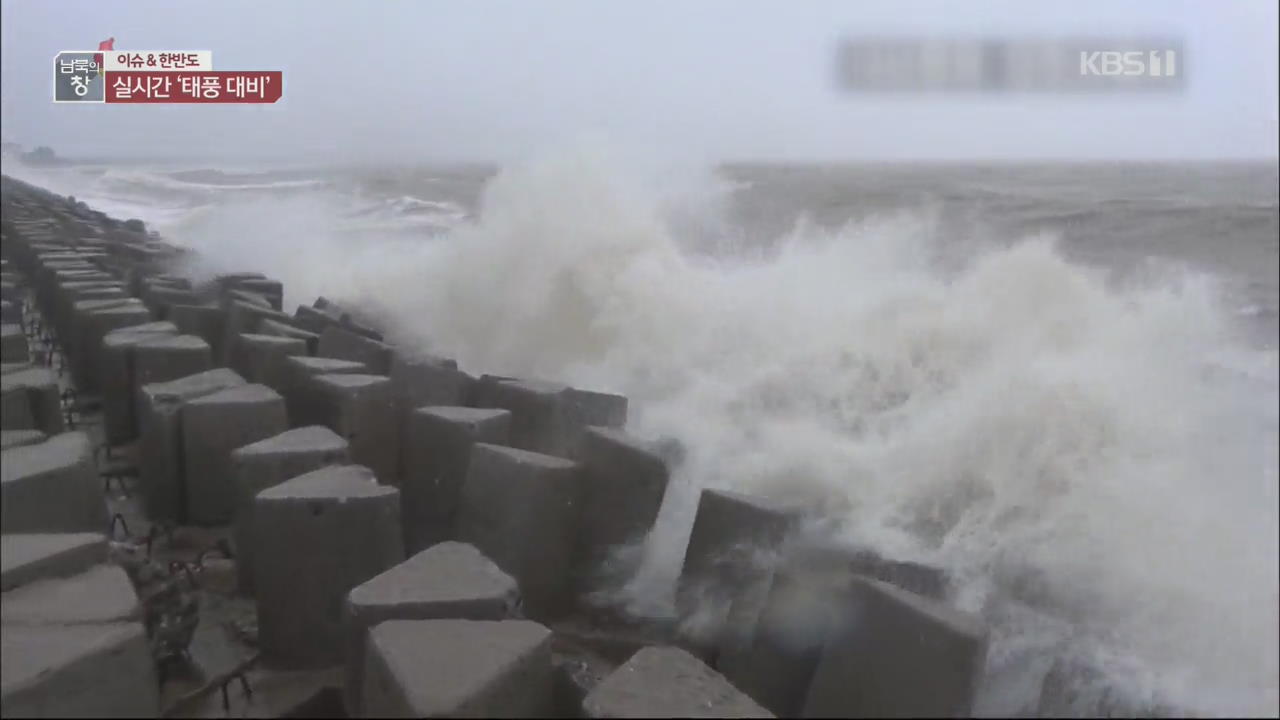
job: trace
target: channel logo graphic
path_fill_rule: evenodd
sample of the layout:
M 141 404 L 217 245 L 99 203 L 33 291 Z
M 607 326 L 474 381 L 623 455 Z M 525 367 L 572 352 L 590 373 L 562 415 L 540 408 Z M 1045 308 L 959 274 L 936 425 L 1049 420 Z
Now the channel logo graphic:
M 1080 75 L 1091 75 L 1112 76 L 1119 75 L 1130 76 L 1175 77 L 1177 73 L 1177 52 L 1172 50 L 1157 51 L 1153 50 L 1147 52 L 1135 51 L 1097 51 L 1089 52 L 1080 50 Z
M 283 91 L 282 71 L 214 71 L 211 51 L 139 51 L 115 50 L 113 37 L 100 42 L 96 51 L 66 50 L 55 55 L 53 102 L 61 103 L 274 103 L 281 98 Z
M 836 48 L 835 79 L 839 89 L 859 93 L 1092 93 L 1136 92 L 1141 93 L 1180 93 L 1187 87 L 1187 53 L 1181 37 L 962 37 L 858 35 L 843 38 Z

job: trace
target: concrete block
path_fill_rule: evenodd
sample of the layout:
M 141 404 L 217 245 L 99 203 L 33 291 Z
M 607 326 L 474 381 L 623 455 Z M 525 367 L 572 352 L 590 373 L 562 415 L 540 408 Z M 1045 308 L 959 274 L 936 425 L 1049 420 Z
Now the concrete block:
M 301 339 L 261 334 L 241 334 L 234 351 L 229 359 L 229 366 L 249 381 L 275 387 L 281 384 L 284 372 L 283 368 L 284 358 L 291 356 L 304 356 L 308 355 L 305 341 Z
M 213 285 L 220 291 L 224 291 L 233 287 L 237 287 L 239 283 L 245 280 L 264 279 L 266 276 L 259 272 L 245 271 L 239 272 L 223 273 L 216 276 L 213 280 Z
M 35 272 L 36 298 L 41 309 L 49 314 L 51 319 L 66 319 L 62 314 L 67 304 L 76 299 L 76 290 L 85 287 L 93 287 L 116 282 L 116 279 L 89 264 L 77 261 L 59 261 L 47 263 Z
M 570 388 L 569 400 L 578 423 L 587 426 L 598 426 L 617 429 L 625 428 L 629 403 L 625 396 L 601 392 Z
M 214 367 L 211 349 L 203 339 L 190 335 L 159 335 L 136 342 L 133 347 L 135 384 L 139 387 L 155 383 L 162 383 L 202 373 Z
M 491 375 L 489 380 L 477 384 L 473 399 L 478 407 L 500 407 L 513 412 L 511 444 L 519 448 L 572 459 L 581 442 L 581 436 L 588 425 L 620 426 L 625 422 L 626 399 L 620 396 L 578 390 L 562 384 L 535 380 L 494 379 Z
M 74 304 L 79 301 L 96 300 L 121 300 L 127 297 L 126 291 L 118 281 L 77 281 L 64 283 L 56 289 L 53 301 L 52 314 L 48 316 L 55 328 L 60 332 L 68 332 L 71 325 L 71 316 Z
M 295 312 L 293 324 L 318 335 L 331 326 L 340 324 L 340 317 L 336 314 L 317 308 L 306 306 L 299 306 Z
M 139 475 L 148 516 L 154 520 L 181 521 L 186 515 L 186 495 L 182 446 L 182 408 L 188 400 L 245 384 L 244 379 L 229 369 L 218 368 L 170 382 L 142 385 L 139 389 L 138 421 L 139 425 Z
M 128 297 L 127 290 L 122 282 L 115 279 L 99 279 L 97 280 L 80 280 L 64 282 L 57 287 L 56 291 L 64 307 L 69 307 L 73 301 L 92 299 L 113 299 L 123 297 Z M 98 296 L 97 293 L 104 290 L 113 292 L 103 296 Z
M 941 571 L 914 563 L 887 561 L 870 553 L 807 538 L 789 542 L 778 556 L 769 589 L 758 600 L 752 592 L 742 592 L 735 598 L 717 659 L 717 668 L 736 685 L 780 716 L 798 716 L 826 641 L 854 607 L 845 601 L 844 590 L 854 577 L 861 575 L 939 593 L 946 583 Z
M 60 389 L 55 372 L 42 368 L 33 368 L 28 370 L 8 374 L 0 378 L 0 384 L 6 389 L 20 389 L 26 392 L 35 429 L 42 431 L 47 435 L 60 434 L 64 429 L 64 420 L 61 407 Z
M 12 448 L 41 443 L 49 437 L 42 432 L 37 430 L 4 430 L 0 432 L 0 450 L 6 450 Z
M 53 324 L 66 319 L 58 305 L 58 289 L 61 284 L 80 281 L 92 281 L 97 273 L 81 265 L 73 265 L 69 263 L 51 263 L 35 271 L 34 296 L 37 308 L 44 316 L 47 323 Z M 106 282 L 110 278 L 100 278 Z
M 160 336 L 172 336 L 177 334 L 177 327 L 172 322 L 155 322 L 110 331 L 103 339 L 98 369 L 102 394 L 104 435 L 109 444 L 116 445 L 128 442 L 137 437 L 136 395 L 138 386 L 136 380 L 133 349 L 138 343 Z
M 582 590 L 598 588 L 598 578 L 607 582 L 629 576 L 635 567 L 606 566 L 611 550 L 618 546 L 642 540 L 652 528 L 660 510 L 669 480 L 669 472 L 666 462 L 650 445 L 620 430 L 590 426 L 584 433 L 578 456 L 583 468 L 584 482 L 581 534 L 579 540 L 579 573 Z
M 26 337 L 20 325 L 16 324 L 2 324 L 0 328 L 0 360 L 7 363 L 21 363 L 30 361 L 29 349 Z
M 313 303 L 314 309 L 318 310 L 334 320 L 342 327 L 358 335 L 380 342 L 384 341 L 383 335 L 372 327 L 356 319 L 356 314 L 322 296 Z
M 305 342 L 307 350 L 306 355 L 315 355 L 318 349 L 319 335 L 283 322 L 271 319 L 262 319 L 259 323 L 258 331 L 260 334 L 301 339 Z
M 222 303 L 224 307 L 233 302 L 242 302 L 266 308 L 273 309 L 270 301 L 266 296 L 252 292 L 233 288 L 225 291 L 222 299 Z
M 0 706 L 8 717 L 157 717 L 160 710 L 157 678 L 146 635 L 141 622 L 30 627 L 26 626 L 6 627 L 0 635 L 0 665 L 3 669 L 3 689 L 0 693 Z
M 227 524 L 231 522 L 236 504 L 236 496 L 231 454 L 237 449 L 258 441 L 276 436 L 288 429 L 287 416 L 283 398 L 271 388 L 256 384 L 246 384 L 224 389 L 217 392 L 188 400 L 182 411 L 183 455 L 187 518 L 190 523 L 207 526 Z
M 856 574 L 875 579 L 932 600 L 940 601 L 946 598 L 950 580 L 942 569 L 914 562 L 893 560 L 881 557 L 873 552 L 862 550 L 851 551 L 851 571 Z
M 267 278 L 243 278 L 234 282 L 233 287 L 262 296 L 268 301 L 270 307 L 278 311 L 282 310 L 283 286 L 280 281 Z
M 0 535 L 0 590 L 7 591 L 37 580 L 77 575 L 107 561 L 107 540 L 105 535 L 98 533 L 26 533 Z
M 158 286 L 193 292 L 196 291 L 190 279 L 181 275 L 165 273 L 156 273 L 154 274 L 144 275 L 140 280 L 143 291 L 148 286 Z
M 267 307 L 240 301 L 232 300 L 226 306 L 226 322 L 224 328 L 223 354 L 222 358 L 223 362 L 234 356 L 235 346 L 241 334 L 254 334 L 258 332 L 258 324 L 263 319 L 273 319 L 279 322 L 288 322 L 292 317 Z
M 693 642 L 711 649 L 718 646 L 734 598 L 744 592 L 765 592 L 768 584 L 774 554 L 800 522 L 803 513 L 793 507 L 730 491 L 703 489 L 683 564 L 677 595 L 677 608 L 683 619 L 682 631 Z
M 474 380 L 471 386 L 467 404 L 476 407 L 492 407 L 495 388 L 501 383 L 518 381 L 521 379 L 509 376 L 484 373 Z
M 25 388 L 19 387 L 0 389 L 0 430 L 31 430 L 35 428 L 35 422 L 29 398 Z
M 364 363 L 373 374 L 389 375 L 395 348 L 384 343 L 364 337 L 344 327 L 330 326 L 321 331 L 317 352 L 318 356 L 349 360 Z
M 108 512 L 93 460 L 93 450 L 87 435 L 82 432 L 69 432 L 51 438 L 43 443 L 4 450 L 1 470 L 3 501 L 0 505 L 3 533 L 87 532 L 105 532 L 108 524 Z
M 529 380 L 495 380 L 493 376 L 485 376 L 476 387 L 477 406 L 508 409 L 512 414 L 511 429 L 511 444 L 518 448 L 567 458 L 571 453 L 563 436 L 566 418 L 568 385 Z
M 115 329 L 143 324 L 152 321 L 149 311 L 138 301 L 131 298 L 123 301 L 82 301 L 75 304 L 77 309 L 73 315 L 73 337 L 77 344 L 68 347 L 73 375 L 80 384 L 81 390 L 95 391 L 99 386 L 99 379 L 96 370 L 99 365 L 101 343 L 106 334 Z M 117 303 L 112 305 L 86 310 L 80 308 L 95 303 Z
M 61 271 L 95 274 L 101 272 L 79 254 L 64 244 L 55 248 L 53 242 L 40 249 L 38 253 L 36 281 L 52 280 Z
M 191 306 L 201 304 L 201 298 L 194 292 L 165 284 L 153 282 L 146 285 L 141 297 L 155 318 L 162 320 L 168 319 L 169 312 L 171 307 L 177 305 Z
M 282 381 L 284 386 L 276 389 L 285 397 L 291 425 L 297 427 L 323 423 L 323 405 L 319 400 L 315 380 L 316 376 L 334 374 L 358 374 L 367 373 L 367 369 L 362 363 L 326 358 L 291 356 L 284 360 Z
M 509 437 L 510 412 L 505 410 L 442 406 L 427 406 L 411 412 L 403 429 L 401 448 L 402 453 L 401 498 L 406 551 L 413 553 L 455 536 L 457 511 L 473 445 L 478 442 L 500 445 L 507 444 Z
M 973 701 L 985 661 L 987 642 L 986 630 L 978 619 L 891 585 L 867 578 L 853 577 L 841 594 L 851 608 L 831 633 L 815 670 L 802 712 L 805 717 L 970 717 Z
M 575 557 L 581 507 L 582 478 L 579 466 L 571 461 L 512 448 L 476 443 L 473 448 L 458 512 L 458 539 L 474 545 L 518 581 L 529 615 L 536 618 L 555 617 L 569 611 L 572 563 Z
M 180 333 L 201 337 L 209 344 L 214 358 L 220 361 L 225 355 L 223 346 L 226 329 L 226 312 L 217 305 L 173 305 L 169 308 L 167 319 L 175 325 Z
M 653 646 L 642 649 L 588 693 L 583 703 L 585 718 L 604 718 L 684 717 L 691 718 L 770 718 L 775 716 L 737 689 L 727 680 L 691 654 L 679 648 Z
M 0 397 L 4 405 L 3 414 L 3 428 L 16 430 L 33 429 L 49 435 L 61 433 L 64 429 L 64 421 L 61 408 L 60 390 L 55 373 L 45 368 L 31 368 L 0 376 Z
M 330 428 L 348 441 L 353 462 L 367 466 L 374 471 L 380 482 L 395 486 L 399 456 L 394 395 L 391 381 L 387 376 L 360 374 L 327 374 L 313 377 L 320 416 L 320 423 Z
M 758 607 L 753 593 L 735 598 L 727 629 L 722 638 L 716 665 L 733 683 L 780 717 L 799 716 L 815 669 L 825 643 L 842 616 L 850 610 L 841 593 L 852 577 L 848 554 L 788 552 L 778 559 L 770 585 Z
M 254 534 L 254 501 L 258 493 L 295 477 L 332 465 L 346 464 L 350 460 L 347 442 L 324 426 L 308 426 L 287 431 L 266 439 L 240 447 L 230 454 L 237 502 L 233 523 L 233 534 L 236 550 L 238 585 L 242 592 L 253 593 L 253 556 L 257 541 Z
M 50 577 L 30 582 L 4 593 L 4 601 L 0 606 L 0 618 L 6 631 L 13 626 L 55 625 L 124 622 L 142 619 L 142 609 L 136 592 L 127 574 L 121 567 L 110 564 L 100 564 L 68 577 Z
M 305 665 L 326 665 L 340 663 L 343 654 L 342 607 L 349 590 L 404 560 L 398 490 L 378 484 L 369 468 L 356 465 L 327 467 L 295 478 L 260 492 L 255 499 L 254 523 L 260 543 L 254 548 L 254 584 L 258 611 L 260 648 L 271 656 Z
M 544 717 L 550 713 L 553 684 L 550 631 L 536 623 L 522 620 L 492 621 L 456 620 L 392 620 L 370 630 L 361 717 Z
M 191 279 L 181 275 L 166 273 L 158 273 L 150 276 L 144 279 L 164 284 L 177 289 L 191 291 L 195 290 Z
M 40 308 L 53 323 L 67 321 L 76 311 L 77 304 L 83 310 L 100 309 L 120 304 L 122 298 L 76 298 L 74 292 L 68 292 L 68 288 L 85 287 L 102 287 L 114 282 L 115 278 L 97 271 L 85 271 L 58 269 L 53 272 L 53 277 L 47 278 L 45 286 L 37 296 Z M 79 305 L 93 301 L 96 305 Z
M 1072 653 L 1052 658 L 1044 672 L 1039 698 L 1034 708 L 1027 708 L 1024 712 L 1025 716 L 1041 718 L 1059 717 L 1134 718 L 1162 718 L 1195 717 L 1193 713 L 1172 706 L 1158 696 L 1144 693 L 1142 687 L 1125 687 L 1113 679 L 1104 664 L 1105 660 L 1097 657 L 1087 658 Z
M 458 370 L 454 360 L 428 356 L 409 356 L 402 352 L 396 352 L 393 357 L 389 376 L 392 380 L 397 406 L 399 432 L 403 436 L 407 427 L 410 413 L 419 408 L 427 406 L 465 406 L 468 402 L 471 383 L 475 381 L 467 374 Z M 402 477 L 406 469 L 402 459 L 398 472 Z
M 389 374 L 393 382 L 405 413 L 427 405 L 450 406 L 465 406 L 469 398 L 470 384 L 475 381 L 468 375 L 458 370 L 456 362 L 452 359 L 430 356 L 411 356 L 403 352 L 396 352 L 391 361 Z
M 518 610 L 519 594 L 517 582 L 471 545 L 453 542 L 443 542 L 421 552 L 353 589 L 347 598 L 344 619 L 347 642 L 345 687 L 348 712 L 354 716 L 361 706 L 360 696 L 364 681 L 365 641 L 369 628 L 389 620 L 461 619 L 476 620 L 501 620 L 513 617 Z

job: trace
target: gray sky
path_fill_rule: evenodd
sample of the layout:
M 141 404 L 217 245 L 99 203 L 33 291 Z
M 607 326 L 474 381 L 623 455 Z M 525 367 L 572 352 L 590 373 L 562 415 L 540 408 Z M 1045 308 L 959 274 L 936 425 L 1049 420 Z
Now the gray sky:
M 2 0 L 3 136 L 26 145 L 48 144 L 65 154 L 129 154 L 355 160 L 508 160 L 590 131 L 636 147 L 716 159 L 1015 158 L 1241 158 L 1277 155 L 1277 13 L 1275 0 L 985 1 L 865 0 L 692 0 L 572 2 L 237 0 L 190 2 L 174 0 Z M 1182 36 L 1188 50 L 1189 86 L 1183 94 L 1158 96 L 859 96 L 836 91 L 830 82 L 834 44 L 841 34 L 874 32 L 955 36 L 983 33 L 1010 36 L 1137 33 Z M 285 95 L 275 106 L 70 106 L 51 103 L 52 58 L 58 50 L 91 48 L 111 35 L 118 50 L 212 50 L 215 69 L 283 70 Z

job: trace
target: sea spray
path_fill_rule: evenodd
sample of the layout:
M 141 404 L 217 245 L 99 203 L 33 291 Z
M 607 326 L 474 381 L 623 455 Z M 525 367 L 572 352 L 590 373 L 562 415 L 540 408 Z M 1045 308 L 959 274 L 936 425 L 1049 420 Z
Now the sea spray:
M 1127 697 L 1213 713 L 1269 711 L 1276 704 L 1276 509 L 1265 462 L 1274 460 L 1275 428 L 1257 413 L 1256 397 L 1205 381 L 1203 367 L 1230 338 L 1212 281 L 1191 273 L 1152 272 L 1129 285 L 1110 285 L 1101 272 L 1063 261 L 1048 237 L 991 248 L 949 273 L 935 261 L 946 230 L 909 216 L 874 218 L 828 232 L 802 226 L 764 254 L 693 252 L 666 218 L 668 200 L 590 152 L 511 169 L 495 178 L 483 196 L 478 219 L 445 241 L 394 250 L 316 243 L 328 271 L 307 260 L 306 274 L 338 296 L 377 306 L 401 339 L 448 351 L 470 369 L 558 379 L 630 395 L 636 432 L 680 438 L 690 450 L 647 553 L 659 564 L 625 587 L 634 609 L 664 607 L 700 487 L 731 487 L 770 496 L 815 496 L 842 519 L 847 538 L 890 555 L 946 567 L 957 587 L 955 602 L 986 617 L 992 626 L 991 672 L 979 710 L 1026 713 L 1037 705 L 1042 678 L 1016 676 L 1052 657 L 1097 669 Z
M 944 567 L 953 581 L 953 602 L 986 618 L 993 639 L 979 713 L 1036 713 L 1046 676 L 1074 698 L 1059 710 L 1086 715 L 1113 701 L 1143 708 L 1158 703 L 1208 714 L 1276 714 L 1279 701 L 1275 361 L 1246 378 L 1214 369 L 1238 351 L 1216 282 L 1189 270 L 1155 265 L 1123 282 L 1063 258 L 1051 236 L 953 246 L 949 228 L 929 212 L 867 217 L 835 228 L 804 223 L 764 246 L 746 245 L 723 212 L 723 185 L 651 180 L 594 148 L 509 168 L 489 182 L 474 220 L 420 241 L 344 232 L 339 200 L 320 193 L 221 206 L 168 234 L 201 250 L 208 268 L 261 270 L 284 281 L 292 303 L 322 295 L 376 307 L 395 339 L 456 357 L 467 370 L 540 377 L 629 395 L 634 433 L 678 438 L 687 448 L 637 574 L 618 588 L 614 599 L 638 613 L 666 614 L 700 488 L 725 487 L 786 499 L 801 497 L 824 509 L 838 538 L 899 558 Z
M 843 520 L 847 538 L 897 557 L 943 566 L 957 585 L 956 602 L 993 623 L 991 677 L 980 709 L 996 714 L 1034 709 L 1041 679 L 1011 680 L 1036 659 L 1059 658 L 1100 670 L 1137 706 L 1158 702 L 1209 713 L 1269 713 L 1277 704 L 1277 534 L 1274 420 L 1259 412 L 1259 391 L 1274 403 L 1275 384 L 1247 391 L 1206 379 L 1205 367 L 1233 338 L 1213 280 L 1190 271 L 1157 268 L 1123 283 L 1108 282 L 1103 272 L 1066 262 L 1045 236 L 987 249 L 950 274 L 936 262 L 947 232 L 918 217 L 879 217 L 826 233 L 802 227 L 764 256 L 692 254 L 666 222 L 662 197 L 627 184 L 608 162 L 591 155 L 514 169 L 496 178 L 485 194 L 479 220 L 414 258 L 397 255 L 364 276 L 361 297 L 399 318 L 403 333 L 451 350 L 466 367 L 559 379 L 629 394 L 637 432 L 678 436 L 690 449 L 649 552 L 664 568 L 626 586 L 637 608 L 663 605 L 701 486 L 731 487 L 772 496 L 817 496 Z

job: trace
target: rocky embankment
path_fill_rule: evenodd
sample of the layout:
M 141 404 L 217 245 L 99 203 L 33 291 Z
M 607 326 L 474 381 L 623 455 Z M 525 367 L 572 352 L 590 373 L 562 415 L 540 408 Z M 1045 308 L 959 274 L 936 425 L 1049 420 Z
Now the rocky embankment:
M 541 380 L 470 374 L 456 362 L 391 344 L 381 330 L 324 297 L 286 313 L 281 283 L 250 270 L 206 280 L 181 275 L 183 252 L 145 229 L 7 177 L 3 181 L 3 716 L 425 716 L 954 716 L 970 714 L 986 651 L 986 630 L 977 619 L 946 606 L 947 578 L 937 570 L 823 543 L 806 532 L 806 510 L 725 491 L 703 491 L 676 595 L 681 622 L 642 621 L 591 603 L 598 585 L 631 570 L 614 550 L 647 535 L 655 522 L 680 453 L 628 434 L 626 397 Z

